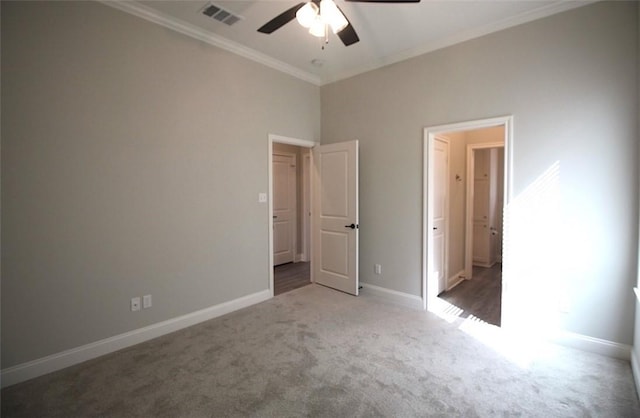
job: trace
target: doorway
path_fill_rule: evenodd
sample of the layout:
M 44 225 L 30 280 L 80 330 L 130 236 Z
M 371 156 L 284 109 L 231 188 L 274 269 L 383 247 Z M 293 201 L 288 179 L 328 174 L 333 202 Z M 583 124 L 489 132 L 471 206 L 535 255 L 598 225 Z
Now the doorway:
M 270 203 L 269 207 L 270 227 L 270 289 L 272 296 L 287 292 L 311 283 L 310 226 L 311 169 L 310 160 L 310 149 L 316 143 L 296 139 L 269 135 L 269 189 Z
M 500 139 L 504 136 L 503 127 L 496 127 L 469 131 L 464 137 L 473 139 L 488 140 L 488 142 L 468 143 L 466 152 L 467 164 L 466 162 L 467 180 L 465 198 L 466 202 L 465 225 L 465 278 L 473 278 L 473 266 L 491 268 L 494 264 L 502 262 L 502 250 L 504 199 L 504 141 Z
M 307 175 L 302 175 L 308 191 L 302 191 L 302 196 L 308 196 L 306 207 L 312 208 L 305 212 L 304 218 L 310 223 L 302 227 L 302 233 L 308 243 L 302 246 L 307 254 L 306 259 L 310 264 L 310 282 L 322 285 L 357 296 L 359 288 L 358 253 L 359 222 L 358 211 L 358 159 L 359 149 L 357 140 L 322 145 L 309 141 L 279 136 L 270 134 L 268 144 L 268 181 L 269 191 L 267 195 L 259 194 L 259 202 L 268 201 L 269 285 L 270 295 L 274 297 L 274 258 L 273 153 L 275 144 L 286 144 L 301 147 L 307 152 L 313 147 L 313 157 L 303 158 L 303 166 L 307 167 Z
M 502 213 L 509 196 L 509 157 L 512 117 L 504 117 L 426 128 L 424 134 L 423 271 L 423 308 L 433 311 L 446 309 L 457 312 L 461 316 L 468 315 L 499 326 L 505 296 L 501 269 L 503 237 Z M 441 141 L 449 142 L 449 158 L 442 163 Z M 447 207 L 445 228 L 440 227 L 442 217 L 438 213 Z

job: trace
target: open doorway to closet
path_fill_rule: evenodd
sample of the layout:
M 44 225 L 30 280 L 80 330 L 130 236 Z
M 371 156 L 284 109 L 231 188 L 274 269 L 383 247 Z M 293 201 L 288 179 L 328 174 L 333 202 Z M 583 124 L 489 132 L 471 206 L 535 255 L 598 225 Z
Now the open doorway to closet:
M 449 130 L 429 128 L 425 130 L 425 218 L 425 301 L 430 311 L 444 310 L 456 316 L 482 321 L 497 326 L 501 326 L 503 289 L 502 282 L 503 209 L 505 205 L 505 147 L 508 130 L 508 120 L 498 119 L 449 126 Z
M 311 157 L 310 148 L 283 143 L 273 142 L 272 147 L 272 203 L 273 207 L 272 220 L 272 253 L 274 269 L 273 274 L 273 286 L 274 296 L 293 290 L 311 283 L 310 268 L 310 174 Z

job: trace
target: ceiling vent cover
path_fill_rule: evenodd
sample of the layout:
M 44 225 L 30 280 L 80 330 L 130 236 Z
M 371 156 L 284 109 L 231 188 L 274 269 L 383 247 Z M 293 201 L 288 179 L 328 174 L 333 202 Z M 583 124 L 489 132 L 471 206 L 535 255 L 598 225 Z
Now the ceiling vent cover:
M 202 10 L 202 14 L 203 14 L 211 18 L 226 24 L 230 26 L 234 24 L 244 18 L 212 3 L 208 3 Z

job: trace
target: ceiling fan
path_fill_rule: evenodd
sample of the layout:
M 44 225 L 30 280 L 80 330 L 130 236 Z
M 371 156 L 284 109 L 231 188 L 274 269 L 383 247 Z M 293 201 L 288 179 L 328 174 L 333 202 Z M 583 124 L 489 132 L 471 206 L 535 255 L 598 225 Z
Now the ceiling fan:
M 312 0 L 307 2 L 303 2 L 296 5 L 285 11 L 268 22 L 258 29 L 258 32 L 270 34 L 296 18 L 302 26 L 307 27 L 312 35 L 325 38 L 325 43 L 328 43 L 328 37 L 329 27 L 341 40 L 346 47 L 359 41 L 359 38 L 355 30 L 342 11 L 333 0 Z M 350 2 L 389 3 L 417 3 L 421 0 L 344 0 Z

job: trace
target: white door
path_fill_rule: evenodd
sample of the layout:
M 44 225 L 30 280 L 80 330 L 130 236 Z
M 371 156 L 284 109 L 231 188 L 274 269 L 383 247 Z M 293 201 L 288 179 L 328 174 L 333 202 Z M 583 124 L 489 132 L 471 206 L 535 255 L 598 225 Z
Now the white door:
M 495 187 L 493 186 L 496 181 L 496 176 L 492 174 L 495 168 L 496 163 L 492 157 L 495 149 L 486 148 L 473 151 L 474 161 L 473 218 L 473 264 L 478 266 L 487 267 L 491 267 L 492 263 L 492 255 L 495 256 L 495 251 L 492 251 L 492 244 L 493 214 L 495 211 Z
M 273 154 L 273 237 L 274 265 L 278 265 L 294 261 L 295 250 L 296 222 L 296 162 L 295 155 L 287 155 Z
M 476 170 L 476 176 L 474 180 L 473 208 L 473 261 L 474 265 L 486 266 L 489 262 L 490 252 L 490 234 L 489 211 L 490 198 L 489 200 L 490 189 L 489 178 L 482 172 Z M 476 156 L 485 150 L 481 151 L 475 151 Z
M 314 166 L 316 174 L 315 179 L 313 209 L 313 265 L 315 282 L 354 295 L 358 295 L 359 289 L 358 266 L 358 238 L 359 234 L 358 223 L 358 141 L 339 143 L 313 147 Z
M 437 295 L 446 289 L 447 269 L 447 230 L 448 207 L 449 171 L 449 142 L 438 137 L 434 138 L 433 155 L 433 194 L 432 198 L 433 206 L 432 233 L 432 255 L 431 272 L 437 279 L 438 288 L 436 289 Z

